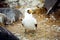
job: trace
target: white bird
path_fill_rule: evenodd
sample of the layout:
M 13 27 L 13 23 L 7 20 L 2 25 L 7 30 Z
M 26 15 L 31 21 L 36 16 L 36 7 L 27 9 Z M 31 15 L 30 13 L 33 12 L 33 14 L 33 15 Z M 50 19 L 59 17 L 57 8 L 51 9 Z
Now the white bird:
M 28 9 L 25 9 L 25 12 L 24 17 L 22 21 L 23 26 L 24 24 L 25 29 L 29 30 L 36 30 L 37 26 L 37 20 L 33 17 L 32 13 L 29 13 L 31 9 L 30 8 L 26 8 Z M 25 31 L 26 31 L 27 30 L 25 30 Z

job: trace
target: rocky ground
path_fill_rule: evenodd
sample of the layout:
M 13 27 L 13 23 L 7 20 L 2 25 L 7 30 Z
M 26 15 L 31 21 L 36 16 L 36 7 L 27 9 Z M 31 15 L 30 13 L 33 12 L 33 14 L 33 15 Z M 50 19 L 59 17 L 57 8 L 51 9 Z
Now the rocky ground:
M 33 14 L 35 18 L 36 18 L 38 22 L 38 26 L 36 32 L 34 34 L 30 33 L 25 34 L 25 32 L 24 34 L 25 30 L 21 23 L 21 20 L 20 20 L 16 22 L 11 25 L 8 25 L 6 28 L 18 37 L 22 40 L 60 40 L 60 20 L 58 18 L 58 21 L 56 17 L 56 20 L 54 20 L 50 17 L 51 18 L 47 18 L 45 14 L 38 14 L 40 15 L 36 14 Z M 60 14 L 60 11 L 59 12 Z

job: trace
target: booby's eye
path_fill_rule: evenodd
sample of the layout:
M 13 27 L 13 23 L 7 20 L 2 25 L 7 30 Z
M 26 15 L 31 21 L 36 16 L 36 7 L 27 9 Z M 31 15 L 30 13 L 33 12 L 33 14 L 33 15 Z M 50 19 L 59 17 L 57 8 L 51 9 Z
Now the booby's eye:
M 30 14 L 29 10 L 26 11 Z

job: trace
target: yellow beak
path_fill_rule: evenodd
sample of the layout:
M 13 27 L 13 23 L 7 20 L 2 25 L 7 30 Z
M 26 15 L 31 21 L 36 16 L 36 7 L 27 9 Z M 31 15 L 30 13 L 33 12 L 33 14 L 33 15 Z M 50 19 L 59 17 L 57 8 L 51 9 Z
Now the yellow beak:
M 33 13 L 33 10 L 29 10 L 29 13 Z

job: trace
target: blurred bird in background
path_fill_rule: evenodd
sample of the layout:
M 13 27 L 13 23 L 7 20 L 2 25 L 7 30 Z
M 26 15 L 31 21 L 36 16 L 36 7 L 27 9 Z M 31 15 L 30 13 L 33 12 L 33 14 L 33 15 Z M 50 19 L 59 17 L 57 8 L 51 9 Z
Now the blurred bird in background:
M 5 14 L 0 13 L 0 25 L 5 25 L 7 20 L 7 18 Z
M 0 8 L 0 13 L 5 14 L 8 19 L 9 19 L 6 24 L 13 24 L 11 23 L 18 21 L 16 20 L 20 20 L 19 19 L 22 15 L 22 14 L 19 10 L 10 8 Z

